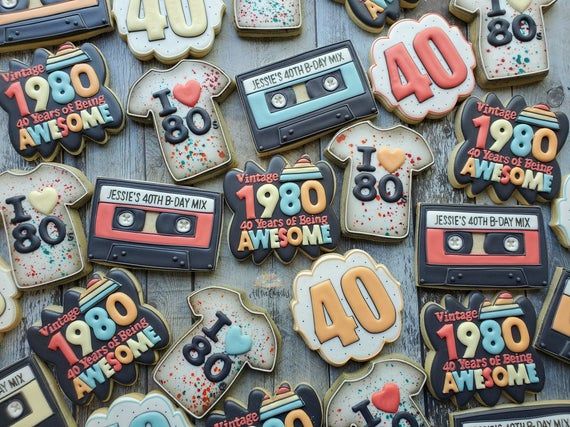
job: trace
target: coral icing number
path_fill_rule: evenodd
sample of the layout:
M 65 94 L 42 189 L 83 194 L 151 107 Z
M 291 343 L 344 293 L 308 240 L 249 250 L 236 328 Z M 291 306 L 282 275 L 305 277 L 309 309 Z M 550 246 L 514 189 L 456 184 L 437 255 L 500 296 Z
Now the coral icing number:
M 55 71 L 49 74 L 47 79 L 40 76 L 34 76 L 27 80 L 23 89 L 21 82 L 17 81 L 11 84 L 5 91 L 5 95 L 10 98 L 16 100 L 19 111 L 22 116 L 26 116 L 31 114 L 26 96 L 35 101 L 34 112 L 41 112 L 46 111 L 50 97 L 60 105 L 64 105 L 73 102 L 77 96 L 88 98 L 97 94 L 100 89 L 100 82 L 96 72 L 89 64 L 76 64 L 71 69 L 69 74 L 61 70 Z M 89 85 L 84 85 L 81 79 L 82 75 L 86 77 Z M 20 120 L 28 120 L 30 119 L 24 118 Z M 68 123 L 69 127 L 73 124 Z M 30 123 L 23 123 L 26 125 Z
M 130 0 L 129 7 L 127 14 L 127 29 L 132 32 L 141 31 L 146 31 L 150 41 L 163 40 L 167 37 L 164 30 L 170 26 L 173 32 L 180 37 L 195 37 L 204 33 L 207 28 L 207 24 L 206 5 L 204 0 L 163 0 L 167 15 L 163 15 L 160 10 L 160 0 Z M 186 21 L 183 4 L 184 1 L 187 2 L 190 12 L 192 25 L 188 25 Z M 141 6 L 143 7 L 144 13 L 144 17 L 140 17 Z
M 105 309 L 101 307 L 94 307 L 85 313 L 85 321 L 76 320 L 69 324 L 65 332 L 65 336 L 60 332 L 53 335 L 48 344 L 48 348 L 53 351 L 59 350 L 72 367 L 68 372 L 68 378 L 73 380 L 80 372 L 79 359 L 70 344 L 81 347 L 81 358 L 93 352 L 91 333 L 93 333 L 98 340 L 105 341 L 111 340 L 115 334 L 117 326 L 129 326 L 137 319 L 138 311 L 136 303 L 125 293 L 118 292 L 110 295 L 106 300 Z M 133 354 L 126 346 L 118 346 L 114 354 L 117 361 L 123 364 L 128 364 L 132 362 Z M 111 357 L 106 357 L 110 364 L 114 364 Z
M 372 334 L 379 334 L 393 326 L 396 320 L 396 309 L 389 296 L 384 285 L 372 269 L 364 267 L 355 267 L 350 269 L 342 276 L 341 287 L 345 298 L 359 324 L 367 331 Z M 320 342 L 323 343 L 335 338 L 339 338 L 343 345 L 348 346 L 360 340 L 356 332 L 357 326 L 355 319 L 347 314 L 337 293 L 330 279 L 322 282 L 310 288 L 311 301 L 313 307 L 315 332 Z M 365 290 L 374 306 L 374 312 L 362 293 Z M 328 315 L 330 323 L 325 315 L 325 310 Z
M 410 54 L 405 44 L 401 42 L 384 51 L 392 92 L 396 100 L 400 101 L 414 94 L 420 103 L 433 98 L 434 94 L 430 86 L 435 83 L 439 87 L 443 89 L 453 89 L 463 84 L 468 77 L 468 69 L 458 50 L 449 37 L 441 28 L 431 27 L 420 32 L 414 37 L 413 44 L 414 51 L 428 74 L 422 73 L 418 65 Z M 445 64 L 440 59 L 433 50 L 432 45 L 436 47 Z M 401 76 L 405 77 L 405 82 L 402 82 Z
M 522 157 L 532 154 L 537 160 L 546 163 L 553 161 L 556 157 L 558 152 L 558 139 L 556 134 L 552 129 L 546 128 L 541 128 L 535 132 L 531 126 L 527 124 L 518 124 L 514 126 L 508 121 L 504 119 L 495 120 L 491 125 L 491 116 L 483 115 L 473 119 L 474 126 L 479 129 L 476 144 L 476 149 L 486 149 L 486 145 L 489 133 L 495 142 L 488 149 L 494 152 L 500 152 L 506 144 L 510 141 L 510 150 L 514 155 Z M 543 149 L 543 140 L 547 141 L 546 150 Z
M 488 27 L 489 32 L 487 38 L 488 42 L 493 46 L 498 47 L 511 43 L 513 36 L 518 40 L 522 42 L 529 42 L 536 38 L 542 39 L 542 34 L 537 33 L 537 26 L 535 20 L 530 16 L 526 14 L 521 14 L 514 18 L 512 23 L 502 17 L 507 13 L 501 6 L 501 0 L 492 0 L 492 10 L 486 15 L 493 19 L 489 22 Z

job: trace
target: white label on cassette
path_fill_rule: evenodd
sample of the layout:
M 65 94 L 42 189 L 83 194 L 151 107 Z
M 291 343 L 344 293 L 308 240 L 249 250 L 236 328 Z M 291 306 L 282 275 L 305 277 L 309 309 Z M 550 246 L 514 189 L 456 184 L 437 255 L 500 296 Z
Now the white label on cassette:
M 21 389 L 21 387 L 30 382 L 35 380 L 35 376 L 32 370 L 29 366 L 26 366 L 14 372 L 8 376 L 4 378 L 0 379 L 0 398 L 7 396 Z
M 495 214 L 458 212 L 450 211 L 428 211 L 426 217 L 426 228 L 461 229 L 510 230 L 514 229 L 521 230 L 537 230 L 539 225 L 537 217 L 532 215 Z
M 297 63 L 244 80 L 243 84 L 246 95 L 247 94 L 267 89 L 322 72 L 353 61 L 352 56 L 348 48 L 345 48 L 327 53 L 308 60 Z
M 526 416 L 518 420 L 509 419 L 505 424 L 497 423 L 497 421 L 481 422 L 482 421 L 470 422 L 463 424 L 463 427 L 483 427 L 512 426 L 518 426 L 518 425 L 531 427 L 546 426 L 559 426 L 567 425 L 570 420 L 570 415 L 566 414 L 559 415 L 548 415 L 537 417 L 529 418 Z
M 100 202 L 105 202 L 150 207 L 172 209 L 188 211 L 213 213 L 215 208 L 215 200 L 202 197 L 196 197 L 173 193 L 172 194 L 161 192 L 138 189 L 133 188 L 109 186 L 103 186 L 101 190 Z

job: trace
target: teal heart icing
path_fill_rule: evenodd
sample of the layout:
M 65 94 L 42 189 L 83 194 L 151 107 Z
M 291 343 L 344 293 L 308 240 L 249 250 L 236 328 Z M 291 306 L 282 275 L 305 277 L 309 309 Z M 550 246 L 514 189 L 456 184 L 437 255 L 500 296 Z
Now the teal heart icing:
M 250 351 L 252 347 L 252 338 L 242 333 L 240 326 L 236 325 L 231 325 L 226 333 L 225 342 L 225 350 L 228 355 L 239 355 L 244 354 Z

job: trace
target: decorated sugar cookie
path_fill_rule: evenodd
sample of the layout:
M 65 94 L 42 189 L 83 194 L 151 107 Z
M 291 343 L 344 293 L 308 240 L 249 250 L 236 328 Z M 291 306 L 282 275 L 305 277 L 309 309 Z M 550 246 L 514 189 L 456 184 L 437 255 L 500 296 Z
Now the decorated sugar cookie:
M 124 385 L 134 384 L 138 377 L 138 364 L 152 365 L 158 360 L 158 351 L 168 346 L 170 339 L 168 325 L 156 309 L 144 303 L 141 286 L 135 277 L 126 270 L 112 269 L 105 275 L 96 272 L 88 282 L 87 288 L 71 288 L 63 294 L 63 306 L 50 306 L 42 310 L 41 320 L 28 329 L 27 336 L 30 347 L 43 360 L 52 366 L 59 385 L 70 400 L 76 405 L 87 405 L 95 395 L 101 402 L 110 399 L 114 382 Z
M 322 407 L 318 394 L 309 384 L 301 384 L 293 389 L 290 384 L 285 382 L 278 387 L 273 395 L 261 388 L 256 388 L 251 391 L 246 405 L 230 398 L 225 401 L 223 411 L 216 411 L 206 419 L 206 427 L 223 427 L 233 425 L 241 425 L 251 427 L 285 426 L 294 427 L 321 427 L 323 418 Z
M 147 182 L 100 178 L 96 182 L 92 206 L 88 251 L 88 256 L 91 261 L 105 264 L 155 270 L 200 271 L 212 271 L 216 268 L 221 235 L 223 208 L 223 197 L 221 193 L 202 190 L 194 188 Z
M 70 43 L 65 43 L 54 53 L 44 49 L 38 49 L 33 53 L 32 63 L 28 65 L 16 60 L 11 60 L 8 71 L 0 71 L 0 107 L 9 114 L 8 131 L 10 142 L 19 155 L 29 161 L 40 159 L 47 161 L 53 160 L 58 154 L 61 148 L 74 155 L 80 154 L 84 148 L 86 139 L 101 144 L 106 144 L 110 133 L 116 133 L 122 129 L 124 122 L 124 114 L 120 102 L 114 93 L 108 88 L 109 80 L 107 65 L 102 54 L 95 45 L 87 43 L 77 47 Z
M 457 412 L 449 413 L 449 423 L 450 427 L 471 427 L 522 426 L 536 427 L 543 426 L 562 426 L 570 424 L 570 400 L 547 400 L 530 403 L 526 403 L 521 405 L 501 405 L 492 409 L 480 408 Z
M 550 226 L 556 235 L 561 245 L 566 248 L 570 248 L 570 208 L 568 205 L 568 200 L 570 193 L 570 175 L 566 175 L 562 181 L 559 197 L 553 200 L 551 207 L 552 207 L 552 212 Z
M 456 127 L 459 141 L 449 158 L 448 167 L 448 176 L 454 188 L 465 188 L 468 197 L 474 197 L 487 191 L 494 203 L 503 203 L 513 196 L 521 203 L 532 204 L 538 201 L 550 201 L 559 195 L 562 178 L 557 157 L 566 142 L 569 130 L 568 118 L 564 113 L 554 112 L 546 104 L 528 105 L 522 96 L 515 96 L 505 106 L 495 94 L 491 93 L 483 100 L 473 97 L 466 101 L 457 115 Z
M 76 427 L 76 423 L 63 397 L 57 387 L 48 368 L 34 356 L 29 356 L 9 366 L 0 369 L 0 408 L 2 408 L 2 425 L 14 427 L 36 426 L 41 427 Z
M 281 262 L 289 264 L 300 250 L 312 259 L 318 257 L 322 251 L 331 251 L 335 249 L 340 239 L 340 228 L 338 219 L 332 206 L 336 186 L 334 174 L 329 164 L 323 161 L 313 164 L 308 156 L 304 155 L 292 166 L 281 156 L 274 156 L 265 170 L 251 160 L 247 162 L 244 170 L 235 169 L 227 173 L 224 182 L 224 192 L 227 203 L 233 213 L 228 232 L 230 250 L 237 259 L 244 260 L 251 257 L 255 264 L 261 264 L 273 251 Z
M 222 287 L 209 287 L 195 292 L 187 298 L 193 315 L 196 320 L 189 331 L 175 344 L 161 360 L 153 372 L 153 379 L 166 393 L 191 415 L 196 418 L 202 418 L 225 394 L 246 366 L 256 371 L 269 372 L 274 370 L 280 338 L 277 327 L 265 311 L 251 305 L 240 292 Z
M 261 156 L 266 156 L 295 148 L 357 121 L 377 116 L 378 112 L 369 84 L 353 44 L 349 40 L 318 48 L 278 62 L 238 75 L 236 79 L 238 93 L 244 107 L 257 153 Z
M 165 64 L 171 64 L 190 56 L 199 58 L 208 54 L 213 47 L 215 37 L 221 29 L 222 19 L 225 12 L 225 3 L 221 0 L 122 0 L 113 2 L 113 14 L 119 34 L 127 41 L 129 48 L 136 57 L 141 60 L 149 60 L 154 58 Z
M 400 18 L 402 9 L 411 9 L 417 6 L 419 0 L 334 0 L 345 4 L 348 13 L 350 17 L 360 28 L 373 33 L 380 33 L 386 24 L 391 24 Z
M 295 330 L 300 334 L 309 348 L 317 351 L 324 360 L 335 366 L 342 366 L 350 360 L 367 361 L 378 355 L 386 343 L 393 342 L 399 338 L 402 326 L 403 301 L 399 283 L 384 265 L 378 263 L 364 251 L 355 249 L 348 252 L 344 255 L 332 254 L 323 255 L 313 264 L 311 270 L 304 270 L 297 274 L 293 286 L 293 297 L 291 304 Z
M 539 318 L 539 331 L 536 339 L 535 346 L 537 349 L 556 357 L 565 362 L 570 364 L 570 271 L 559 266 L 555 272 Z
M 234 14 L 235 24 L 239 35 L 243 37 L 285 37 L 297 35 L 301 33 L 302 25 L 302 4 L 301 0 L 274 0 L 270 1 L 262 0 L 233 0 L 234 4 Z
M 403 126 L 398 126 L 388 129 L 380 129 L 367 122 L 362 122 L 339 131 L 333 138 L 324 153 L 331 159 L 346 168 L 343 187 L 341 225 L 343 233 L 351 237 L 375 240 L 397 240 L 405 238 L 409 231 L 412 179 L 414 174 L 422 172 L 433 164 L 433 154 L 426 140 L 418 133 Z
M 98 409 L 87 420 L 85 427 L 138 427 L 156 426 L 177 427 L 193 427 L 193 425 L 188 419 L 185 412 L 175 407 L 169 399 L 161 393 L 156 391 L 152 391 L 145 395 L 137 393 L 133 393 L 121 396 L 113 401 L 109 408 Z
M 67 41 L 86 39 L 104 32 L 113 30 L 110 13 L 110 0 L 77 0 L 73 1 L 65 0 L 5 0 L 0 3 L 0 32 L 2 36 L 0 40 L 0 52 L 20 50 L 42 46 L 53 45 Z
M 444 117 L 454 109 L 457 103 L 471 94 L 475 86 L 474 70 L 476 63 L 471 45 L 464 37 L 462 32 L 458 27 L 452 26 L 442 17 L 436 14 L 426 14 L 418 21 L 406 19 L 398 22 L 390 28 L 388 35 L 380 37 L 373 43 L 370 55 L 372 66 L 369 72 L 374 94 L 388 110 L 398 115 L 403 121 L 414 124 L 422 121 L 426 118 L 435 119 Z
M 12 271 L 8 265 L 0 258 L 0 340 L 2 335 L 2 334 L 14 329 L 21 320 L 22 314 L 20 305 L 18 301 L 19 293 L 15 282 L 12 276 Z
M 376 359 L 359 371 L 341 375 L 330 388 L 325 397 L 326 426 L 381 427 L 397 427 L 401 425 L 407 425 L 419 427 L 428 427 L 429 424 L 419 408 L 413 398 L 420 393 L 426 381 L 426 376 L 422 369 L 408 359 L 398 356 L 397 358 L 389 357 Z
M 225 171 L 234 165 L 233 143 L 218 105 L 234 90 L 234 85 L 230 77 L 218 67 L 202 61 L 185 60 L 168 70 L 152 70 L 143 75 L 130 89 L 128 104 L 128 115 L 133 118 L 154 124 L 163 158 L 174 181 L 178 183 L 194 183 Z
M 549 73 L 549 62 L 546 30 L 544 24 L 543 12 L 552 6 L 557 0 L 451 0 L 449 7 L 451 13 L 466 22 L 471 23 L 470 28 L 471 39 L 476 48 L 478 59 L 477 77 L 480 85 L 484 87 L 511 86 L 530 83 L 541 80 Z
M 483 289 L 544 288 L 548 285 L 549 275 L 549 261 L 545 227 L 542 211 L 539 207 L 515 206 L 490 206 L 474 204 L 455 205 L 437 204 L 418 204 L 417 215 L 416 246 L 417 286 L 447 289 Z
M 11 170 L 0 174 L 0 210 L 8 244 L 11 264 L 16 285 L 21 289 L 29 289 L 41 286 L 67 283 L 87 274 L 91 268 L 87 260 L 85 234 L 77 210 L 90 199 L 92 192 L 92 185 L 80 171 L 71 167 L 53 163 L 42 163 L 30 171 Z
M 428 385 L 431 392 L 437 399 L 444 401 L 452 401 L 462 409 L 474 396 L 486 406 L 495 406 L 503 393 L 516 403 L 523 403 L 527 392 L 539 393 L 543 388 L 545 383 L 544 365 L 539 355 L 532 346 L 537 326 L 536 314 L 532 304 L 528 298 L 521 296 L 515 298 L 508 292 L 499 293 L 492 301 L 479 292 L 473 292 L 467 297 L 465 305 L 450 295 L 444 298 L 441 305 L 431 302 L 423 307 L 421 315 L 421 327 L 423 339 L 429 350 L 425 364 L 429 380 Z

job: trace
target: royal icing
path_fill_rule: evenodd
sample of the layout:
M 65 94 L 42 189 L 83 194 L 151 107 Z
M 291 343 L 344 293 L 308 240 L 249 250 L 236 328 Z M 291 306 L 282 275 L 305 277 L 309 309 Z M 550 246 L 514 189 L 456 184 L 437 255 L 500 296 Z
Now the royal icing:
M 0 408 L 2 408 L 2 425 L 16 427 L 36 426 L 41 427 L 76 427 L 77 425 L 72 416 L 66 403 L 54 383 L 48 368 L 34 356 L 30 356 L 0 370 Z
M 230 135 L 225 128 L 218 102 L 222 102 L 233 90 L 233 83 L 230 77 L 217 67 L 202 61 L 185 60 L 168 70 L 152 70 L 143 75 L 132 87 L 130 91 L 127 110 L 130 117 L 153 123 L 157 132 L 160 147 L 164 160 L 173 179 L 178 183 L 192 183 L 223 172 L 232 166 L 234 161 L 233 146 Z
M 77 210 L 91 198 L 92 187 L 85 176 L 77 169 L 53 163 L 43 163 L 29 171 L 10 170 L 0 174 L 0 210 L 9 248 L 10 258 L 16 285 L 21 289 L 28 289 L 41 286 L 65 283 L 76 279 L 88 273 L 91 267 L 86 260 L 85 234 Z
M 300 384 L 294 389 L 287 383 L 282 383 L 272 395 L 264 389 L 257 388 L 250 391 L 247 406 L 228 398 L 224 403 L 224 410 L 215 412 L 206 419 L 206 427 L 225 427 L 234 425 L 238 426 L 259 427 L 293 427 L 297 426 L 308 427 L 320 427 L 322 423 L 322 406 L 318 395 L 310 385 Z
M 377 116 L 378 110 L 369 87 L 367 79 L 354 48 L 350 40 L 319 48 L 238 76 L 236 80 L 239 95 L 245 108 L 256 150 L 260 156 L 266 156 L 276 152 L 288 150 L 316 139 L 325 134 L 362 119 Z
M 556 270 L 546 298 L 543 305 L 539 320 L 539 331 L 536 339 L 535 346 L 537 349 L 554 356 L 567 363 L 570 363 L 570 271 L 559 266 Z
M 419 0 L 334 0 L 344 4 L 350 17 L 356 22 L 358 26 L 369 32 L 380 33 L 386 24 L 390 24 L 399 19 L 401 15 L 401 9 L 411 9 L 417 6 Z
M 266 313 L 259 308 L 251 306 L 239 292 L 223 287 L 209 287 L 195 292 L 187 298 L 193 315 L 197 320 L 187 334 L 180 339 L 159 362 L 153 373 L 154 381 L 173 399 L 190 414 L 194 417 L 201 418 L 222 398 L 246 366 L 258 371 L 270 372 L 275 368 L 279 339 L 276 326 Z
M 117 97 L 108 87 L 108 72 L 105 59 L 97 47 L 89 43 L 84 44 L 77 48 L 72 43 L 65 43 L 54 53 L 41 48 L 34 52 L 31 65 L 12 59 L 8 71 L 0 71 L 0 107 L 9 114 L 8 129 L 10 142 L 19 155 L 29 161 L 39 158 L 46 161 L 54 160 L 61 148 L 74 155 L 80 154 L 84 148 L 86 138 L 102 145 L 106 143 L 110 133 L 116 133 L 122 129 L 124 122 L 124 115 L 122 107 Z
M 51 306 L 42 310 L 41 321 L 27 330 L 28 344 L 38 356 L 52 366 L 59 385 L 70 400 L 76 405 L 87 405 L 95 395 L 101 402 L 110 399 L 114 382 L 124 385 L 134 384 L 138 377 L 137 364 L 154 364 L 158 359 L 158 351 L 169 345 L 170 333 L 167 325 L 157 310 L 143 302 L 142 289 L 136 278 L 126 270 L 112 269 L 105 275 L 97 273 L 88 281 L 87 288 L 72 288 L 63 293 L 63 307 Z
M 426 140 L 418 133 L 403 126 L 398 126 L 388 129 L 380 129 L 367 122 L 363 122 L 342 130 L 333 137 L 325 152 L 331 159 L 346 168 L 343 187 L 341 225 L 344 234 L 355 238 L 396 240 L 405 238 L 408 234 L 411 203 L 412 176 L 421 172 L 433 165 L 433 154 Z
M 227 173 L 224 182 L 224 192 L 227 203 L 233 213 L 228 232 L 229 245 L 233 255 L 240 260 L 245 260 L 251 256 L 255 264 L 261 264 L 273 251 L 282 263 L 289 263 L 294 259 L 299 249 L 311 258 L 317 258 L 322 251 L 331 251 L 335 249 L 340 239 L 340 228 L 338 219 L 332 206 L 335 190 L 335 176 L 329 164 L 322 161 L 312 164 L 308 156 L 304 155 L 291 167 L 282 156 L 273 156 L 266 171 L 252 161 L 247 162 L 244 170 L 235 169 Z
M 79 0 L 75 1 L 47 0 L 5 0 L 0 3 L 0 52 L 19 50 L 44 45 L 52 45 L 66 41 L 84 39 L 113 29 L 110 15 L 109 0 Z
M 99 409 L 89 416 L 84 427 L 149 427 L 154 426 L 177 427 L 193 427 L 193 425 L 188 419 L 183 411 L 175 407 L 167 397 L 161 393 L 156 391 L 152 391 L 145 395 L 133 393 L 122 396 L 113 401 L 109 408 Z
M 487 190 L 495 203 L 502 203 L 514 195 L 519 202 L 532 205 L 535 201 L 550 201 L 558 195 L 561 183 L 561 173 L 557 158 L 566 141 L 569 129 L 568 117 L 563 113 L 551 111 L 550 107 L 544 104 L 528 105 L 522 96 L 514 96 L 505 107 L 496 94 L 489 94 L 484 101 L 474 97 L 467 100 L 457 116 L 458 144 L 450 156 L 448 166 L 448 177 L 455 188 L 465 188 L 469 197 L 475 197 Z
M 424 306 L 421 315 L 422 336 L 429 350 L 425 364 L 429 379 L 428 384 L 431 393 L 440 400 L 445 401 L 452 400 L 459 408 L 464 407 L 476 394 L 479 401 L 488 406 L 495 406 L 504 392 L 514 402 L 523 403 L 526 392 L 539 392 L 544 388 L 545 378 L 543 362 L 532 346 L 536 328 L 536 314 L 530 300 L 522 295 L 514 299 L 509 292 L 501 292 L 491 301 L 479 292 L 473 292 L 468 297 L 465 305 L 448 294 L 443 300 L 442 305 L 432 302 Z
M 301 32 L 302 18 L 301 0 L 234 0 L 234 7 L 235 23 L 239 34 L 243 36 L 287 36 L 296 35 Z
M 193 271 L 210 271 L 215 269 L 218 257 L 222 223 L 223 201 L 220 193 L 185 187 L 145 182 L 99 178 L 96 183 L 91 213 L 91 224 L 88 249 L 88 256 L 90 260 L 104 264 L 121 265 L 147 269 Z
M 570 400 L 546 400 L 538 402 L 519 405 L 501 405 L 491 409 L 478 408 L 459 412 L 454 412 L 449 414 L 449 423 L 450 427 L 485 427 L 510 426 L 541 427 L 546 426 L 565 426 L 570 425 Z
M 2 334 L 15 328 L 21 319 L 21 308 L 18 302 L 19 292 L 12 276 L 12 271 L 8 265 L 0 258 L 0 339 Z
M 570 193 L 570 175 L 566 175 L 562 181 L 560 193 L 558 198 L 554 199 L 551 206 L 552 210 L 551 220 L 549 224 L 557 237 L 560 244 L 566 248 L 570 248 L 570 208 L 568 205 L 568 200 Z
M 335 366 L 342 366 L 350 360 L 367 361 L 379 354 L 385 343 L 393 342 L 399 338 L 402 326 L 403 301 L 399 283 L 384 265 L 378 263 L 364 251 L 354 249 L 344 255 L 332 254 L 323 255 L 313 264 L 311 270 L 304 270 L 296 275 L 293 285 L 293 297 L 291 304 L 295 330 L 300 334 L 309 348 L 317 351 L 324 360 Z
M 478 73 L 482 85 L 487 86 L 522 84 L 542 79 L 548 74 L 549 64 L 547 42 L 543 14 L 544 10 L 553 5 L 557 0 L 450 0 L 450 11 L 459 18 L 467 22 L 472 22 L 471 29 L 472 39 L 478 53 Z
M 420 393 L 426 381 L 426 375 L 421 368 L 414 363 L 403 357 L 397 358 L 380 358 L 375 360 L 362 370 L 353 373 L 340 375 L 326 395 L 325 400 L 326 426 L 381 427 L 397 427 L 403 424 L 416 427 L 428 427 L 429 425 L 413 398 Z
M 542 212 L 539 207 L 489 206 L 469 204 L 461 205 L 440 205 L 418 204 L 416 257 L 418 286 L 442 288 L 477 288 L 505 289 L 510 288 L 543 288 L 548 285 L 549 271 L 545 227 Z
M 427 118 L 441 118 L 451 112 L 458 102 L 471 94 L 475 86 L 474 70 L 476 62 L 471 45 L 464 37 L 462 32 L 458 27 L 452 26 L 438 14 L 426 14 L 418 21 L 406 19 L 398 22 L 390 28 L 388 35 L 376 39 L 371 48 L 371 58 L 372 66 L 369 72 L 374 94 L 389 111 L 393 111 L 403 120 L 409 123 L 418 123 Z
M 202 57 L 208 54 L 213 47 L 215 37 L 220 31 L 223 16 L 225 12 L 225 3 L 221 0 L 122 0 L 113 2 L 113 13 L 119 34 L 127 41 L 129 48 L 138 59 L 145 60 L 155 59 L 168 64 L 174 63 L 190 55 L 194 57 Z

